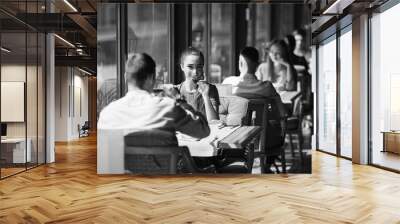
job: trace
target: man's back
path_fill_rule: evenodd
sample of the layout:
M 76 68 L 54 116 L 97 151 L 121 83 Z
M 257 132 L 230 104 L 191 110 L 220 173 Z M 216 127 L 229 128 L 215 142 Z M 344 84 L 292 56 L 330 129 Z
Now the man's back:
M 249 99 L 254 98 L 262 98 L 267 97 L 276 100 L 280 113 L 282 117 L 286 116 L 287 112 L 285 108 L 279 95 L 274 87 L 271 82 L 267 81 L 261 82 L 263 81 L 258 80 L 256 76 L 251 74 L 247 74 L 242 77 L 233 76 L 226 78 L 223 82 L 223 84 L 232 84 L 232 93 L 238 96 Z
M 222 84 L 231 84 L 232 86 L 232 93 L 235 95 L 240 96 L 246 98 L 267 97 L 271 97 L 276 96 L 278 95 L 276 91 L 273 87 L 270 82 L 263 82 L 257 79 L 254 75 L 248 74 L 247 73 L 244 77 L 234 76 L 229 77 L 224 80 Z
M 98 129 L 123 129 L 136 130 L 159 129 L 167 130 L 172 132 L 177 131 L 196 137 L 201 138 L 208 136 L 209 132 L 210 131 L 206 120 L 202 116 L 195 112 L 186 110 L 181 107 L 172 99 L 164 97 L 160 97 L 154 96 L 143 90 L 135 90 L 129 92 L 122 98 L 109 104 L 100 114 L 98 125 Z

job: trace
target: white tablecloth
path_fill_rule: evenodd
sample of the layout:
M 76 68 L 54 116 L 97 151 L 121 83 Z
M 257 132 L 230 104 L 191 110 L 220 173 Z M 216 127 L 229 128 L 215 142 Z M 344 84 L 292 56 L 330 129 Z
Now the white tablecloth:
M 218 128 L 218 124 L 211 124 L 210 127 L 211 131 L 209 137 L 199 140 L 180 133 L 177 134 L 178 142 L 179 146 L 188 146 L 191 156 L 202 157 L 209 157 L 217 155 L 217 150 L 218 142 L 237 129 L 240 126 L 226 126 L 222 128 Z

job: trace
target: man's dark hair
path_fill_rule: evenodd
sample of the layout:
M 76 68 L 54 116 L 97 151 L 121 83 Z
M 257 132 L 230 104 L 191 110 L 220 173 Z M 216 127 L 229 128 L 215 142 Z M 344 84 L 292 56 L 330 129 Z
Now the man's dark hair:
M 249 68 L 251 73 L 254 73 L 257 67 L 259 63 L 259 53 L 257 49 L 253 47 L 246 47 L 241 50 L 240 55 L 242 55 L 245 59 L 247 63 L 247 64 L 251 66 L 251 68 Z M 252 71 L 253 69 L 254 71 Z
M 128 57 L 125 68 L 125 75 L 128 83 L 129 82 L 134 81 L 139 88 L 143 88 L 143 86 L 145 82 L 149 77 L 154 78 L 155 76 L 155 67 L 156 65 L 154 60 L 148 54 L 144 53 L 136 53 L 128 56 Z
M 191 55 L 199 56 L 200 58 L 203 62 L 204 64 L 204 56 L 202 52 L 196 48 L 191 46 L 190 46 L 182 52 L 180 59 L 180 63 L 183 64 L 183 62 L 186 56 Z

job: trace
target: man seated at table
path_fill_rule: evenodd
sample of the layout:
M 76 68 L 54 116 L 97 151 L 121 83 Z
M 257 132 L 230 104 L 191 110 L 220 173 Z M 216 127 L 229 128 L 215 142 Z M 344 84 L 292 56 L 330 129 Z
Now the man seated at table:
M 138 53 L 129 55 L 125 69 L 126 71 L 125 76 L 127 80 L 128 91 L 125 96 L 111 103 L 101 111 L 98 123 L 98 129 L 123 129 L 132 130 L 132 132 L 153 129 L 159 129 L 175 133 L 177 131 L 196 138 L 203 138 L 209 136 L 210 130 L 207 121 L 199 112 L 194 111 L 194 109 L 185 102 L 177 101 L 171 98 L 152 95 L 155 78 L 155 62 L 150 56 L 144 53 Z
M 235 95 L 246 98 L 260 98 L 267 97 L 275 99 L 277 103 L 282 117 L 286 116 L 286 110 L 282 102 L 281 98 L 274 87 L 270 81 L 261 81 L 256 78 L 255 73 L 259 64 L 259 54 L 257 50 L 253 47 L 246 47 L 240 52 L 239 59 L 239 66 L 240 75 L 227 77 L 222 84 L 228 84 L 232 85 L 232 93 Z
M 257 50 L 253 47 L 246 47 L 240 52 L 239 59 L 239 66 L 240 76 L 235 76 L 227 77 L 223 82 L 223 84 L 232 84 L 232 94 L 246 98 L 262 98 L 266 97 L 275 100 L 278 110 L 280 118 L 287 116 L 287 112 L 279 94 L 277 92 L 275 88 L 270 81 L 261 81 L 257 79 L 255 73 L 259 64 L 259 54 Z M 275 158 L 272 157 L 267 158 L 266 171 L 267 173 L 271 172 L 270 168 Z

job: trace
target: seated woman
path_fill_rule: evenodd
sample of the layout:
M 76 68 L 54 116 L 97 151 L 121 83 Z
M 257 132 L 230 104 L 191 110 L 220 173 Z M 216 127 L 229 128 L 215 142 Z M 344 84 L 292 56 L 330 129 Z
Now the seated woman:
M 204 57 L 202 53 L 197 48 L 190 47 L 184 51 L 181 56 L 180 61 L 181 70 L 182 70 L 185 76 L 185 81 L 174 87 L 179 91 L 180 97 L 184 99 L 190 105 L 196 110 L 200 112 L 205 116 L 206 116 L 208 121 L 215 120 L 219 119 L 218 111 L 219 101 L 218 89 L 214 85 L 210 84 L 204 80 Z
M 266 58 L 266 62 L 262 63 L 258 68 L 256 75 L 260 80 L 265 81 L 270 81 L 278 91 L 292 91 L 296 90 L 296 72 L 290 60 L 288 49 L 286 43 L 282 40 L 274 40 L 269 46 L 267 50 L 268 54 Z
M 265 97 L 274 98 L 278 105 L 279 110 L 281 117 L 286 116 L 286 110 L 279 95 L 274 87 L 270 81 L 263 81 L 258 80 L 254 73 L 255 73 L 259 63 L 259 54 L 257 50 L 253 47 L 246 47 L 240 52 L 239 59 L 239 66 L 240 76 L 235 76 L 227 77 L 223 82 L 223 84 L 232 84 L 232 93 L 235 95 L 246 98 L 258 98 Z

